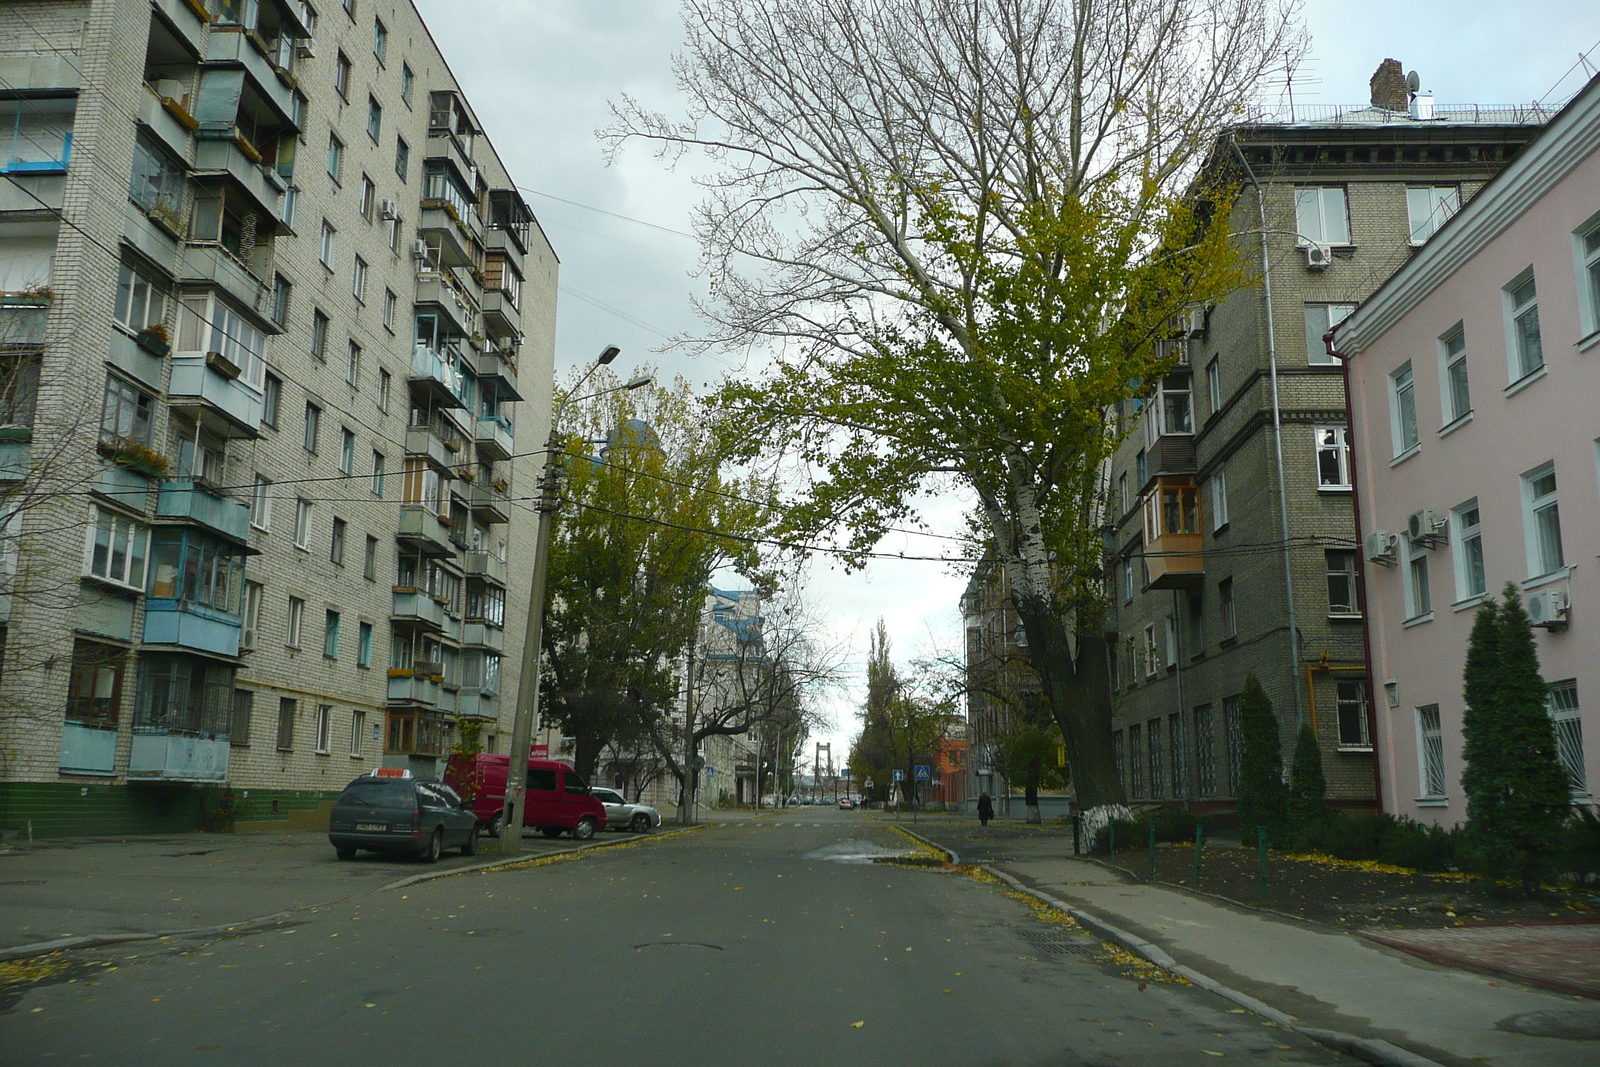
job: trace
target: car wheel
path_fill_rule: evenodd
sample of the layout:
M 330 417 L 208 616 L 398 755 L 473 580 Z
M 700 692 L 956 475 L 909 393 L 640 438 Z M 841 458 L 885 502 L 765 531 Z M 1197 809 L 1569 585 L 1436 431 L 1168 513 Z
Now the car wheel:
M 553 839 L 558 837 L 563 831 L 558 827 L 540 827 L 540 832 L 547 838 Z
M 498 838 L 501 834 L 504 823 L 504 812 L 502 810 L 496 812 L 487 824 L 486 833 L 492 838 Z
M 428 844 L 421 857 L 424 863 L 437 863 L 443 848 L 444 832 L 443 827 L 437 827 L 429 839 Z
M 342 861 L 349 861 L 354 859 L 357 853 L 357 848 L 354 846 L 336 846 L 336 852 L 337 858 Z
M 641 812 L 634 815 L 630 824 L 630 829 L 636 833 L 647 833 L 651 828 L 651 822 L 650 817 L 646 814 Z
M 586 816 L 580 819 L 573 830 L 573 836 L 575 840 L 589 840 L 594 837 L 597 827 L 596 821 L 592 817 Z
M 470 830 L 467 838 L 460 848 L 461 855 L 466 856 L 473 856 L 477 854 L 478 838 L 478 829 L 475 824 Z

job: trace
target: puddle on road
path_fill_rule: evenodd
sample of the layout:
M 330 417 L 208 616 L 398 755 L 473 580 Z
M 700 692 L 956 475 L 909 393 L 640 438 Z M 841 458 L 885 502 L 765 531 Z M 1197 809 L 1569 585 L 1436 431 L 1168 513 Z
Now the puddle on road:
M 881 860 L 903 860 L 917 856 L 916 852 L 879 846 L 863 840 L 844 840 L 805 854 L 803 858 L 842 863 L 869 864 Z

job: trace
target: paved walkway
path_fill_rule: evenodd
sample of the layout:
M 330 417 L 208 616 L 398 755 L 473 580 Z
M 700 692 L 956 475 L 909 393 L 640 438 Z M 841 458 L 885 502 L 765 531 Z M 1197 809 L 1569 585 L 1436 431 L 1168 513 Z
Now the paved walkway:
M 1551 1032 L 1551 1019 L 1574 1021 L 1600 1039 L 1600 1008 L 1589 1001 L 1434 963 L 1340 930 L 1270 915 L 1175 890 L 1136 883 L 1094 862 L 1065 857 L 1060 834 L 1002 827 L 992 840 L 972 841 L 974 827 L 937 819 L 923 821 L 919 833 L 956 850 L 964 861 L 987 861 L 1028 885 L 1079 907 L 1164 949 L 1179 962 L 1313 1026 L 1385 1041 L 1439 1062 L 1524 1067 L 1600 1063 L 1600 1042 L 1530 1035 Z M 1571 942 L 1573 927 L 1522 927 L 1518 935 L 1498 934 L 1504 954 L 1515 954 L 1519 937 L 1525 953 L 1544 931 L 1559 930 L 1560 954 L 1581 953 Z M 1453 930 L 1456 952 L 1471 938 Z
M 1436 963 L 1461 966 L 1493 975 L 1524 981 L 1554 991 L 1600 999 L 1600 924 L 1514 924 L 1501 924 L 1447 929 L 1363 931 L 1362 936 L 1406 951 Z

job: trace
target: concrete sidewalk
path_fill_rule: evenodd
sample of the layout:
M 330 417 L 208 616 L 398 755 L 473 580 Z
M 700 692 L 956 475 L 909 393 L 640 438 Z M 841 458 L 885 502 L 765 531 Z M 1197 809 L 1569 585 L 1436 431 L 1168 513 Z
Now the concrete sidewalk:
M 1259 912 L 1180 891 L 1136 883 L 1097 863 L 1060 856 L 1060 841 L 1052 836 L 1007 840 L 999 849 L 962 849 L 969 836 L 955 825 L 922 823 L 921 834 L 960 853 L 963 860 L 984 861 L 1030 887 L 1067 902 L 1166 951 L 1181 964 L 1283 1012 L 1304 1025 L 1388 1042 L 1439 1063 L 1491 1064 L 1512 1067 L 1600 1063 L 1600 1040 L 1578 1040 L 1534 1035 L 1587 1030 L 1600 1039 L 1600 1006 L 1588 1001 L 1429 962 L 1339 930 Z

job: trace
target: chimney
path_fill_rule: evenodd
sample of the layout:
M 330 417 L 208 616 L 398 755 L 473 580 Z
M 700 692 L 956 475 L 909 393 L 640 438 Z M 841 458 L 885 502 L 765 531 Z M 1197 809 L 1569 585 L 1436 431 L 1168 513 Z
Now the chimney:
M 1371 107 L 1403 114 L 1410 111 L 1410 96 L 1401 64 L 1398 60 L 1390 58 L 1383 61 L 1370 79 Z

